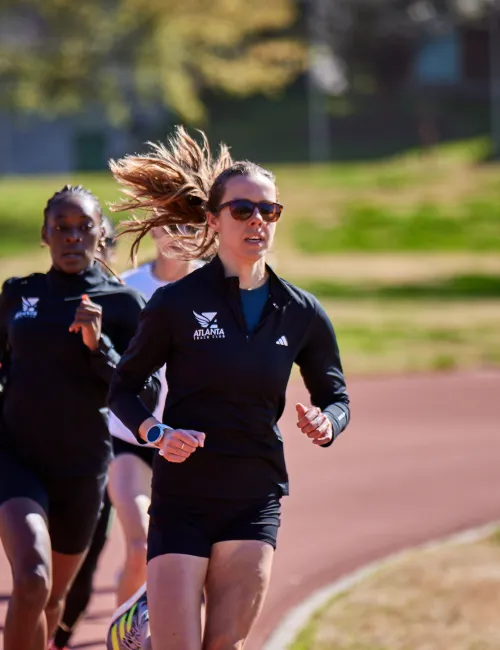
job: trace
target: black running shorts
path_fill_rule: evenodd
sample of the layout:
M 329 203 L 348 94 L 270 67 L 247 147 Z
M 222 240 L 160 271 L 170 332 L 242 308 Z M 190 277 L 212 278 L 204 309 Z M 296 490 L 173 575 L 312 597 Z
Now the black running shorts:
M 16 498 L 28 498 L 40 505 L 47 515 L 52 548 L 56 552 L 69 555 L 83 553 L 90 544 L 98 519 L 102 505 L 107 479 L 106 475 L 99 477 L 59 477 L 55 475 L 41 477 L 34 469 L 27 467 L 2 447 L 0 447 L 0 507 L 9 500 Z
M 154 456 L 157 452 L 156 448 L 140 445 L 135 445 L 125 441 L 117 437 L 112 436 L 114 455 L 117 457 L 123 454 L 131 454 L 141 459 L 151 468 L 152 468 Z
M 148 538 L 148 561 L 158 556 L 174 553 L 210 558 L 212 546 L 218 542 L 242 540 L 256 540 L 268 543 L 275 549 L 280 521 L 280 496 L 274 495 L 263 498 L 245 499 L 186 498 L 162 495 L 160 499 L 154 499 L 150 509 L 150 522 Z

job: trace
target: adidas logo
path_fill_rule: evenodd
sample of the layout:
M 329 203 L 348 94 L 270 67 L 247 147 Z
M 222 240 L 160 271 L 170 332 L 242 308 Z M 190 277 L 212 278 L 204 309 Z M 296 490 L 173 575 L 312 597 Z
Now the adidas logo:
M 277 345 L 286 346 L 288 346 L 288 342 L 285 336 L 281 336 L 276 342 Z

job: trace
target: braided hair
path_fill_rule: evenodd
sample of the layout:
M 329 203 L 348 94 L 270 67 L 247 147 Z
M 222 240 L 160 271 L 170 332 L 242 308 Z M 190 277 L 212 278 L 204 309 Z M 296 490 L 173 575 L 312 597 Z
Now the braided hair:
M 49 199 L 45 208 L 44 209 L 44 223 L 46 222 L 47 216 L 51 208 L 59 202 L 64 200 L 70 196 L 78 196 L 89 199 L 93 202 L 95 208 L 101 219 L 103 214 L 99 200 L 92 192 L 86 189 L 81 185 L 77 185 L 75 186 L 66 184 L 61 190 L 54 193 L 54 195 Z
M 86 189 L 81 185 L 72 186 L 67 184 L 60 190 L 56 192 L 48 201 L 44 211 L 44 224 L 46 223 L 47 217 L 51 209 L 58 203 L 68 198 L 68 196 L 75 196 L 85 198 L 91 200 L 94 205 L 96 212 L 99 216 L 104 233 L 98 247 L 103 248 L 110 243 L 108 240 L 115 240 L 115 233 L 113 225 L 109 218 L 103 213 L 99 200 L 91 191 Z M 119 282 L 123 283 L 119 276 L 115 272 L 100 256 L 96 256 L 96 261 L 106 268 L 109 273 L 116 278 Z

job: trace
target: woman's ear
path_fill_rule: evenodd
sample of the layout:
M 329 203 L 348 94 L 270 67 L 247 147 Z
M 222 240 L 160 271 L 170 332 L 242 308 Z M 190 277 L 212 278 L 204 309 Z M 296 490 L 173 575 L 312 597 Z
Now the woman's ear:
M 106 245 L 106 235 L 105 228 L 101 226 L 100 233 L 99 241 L 98 243 L 97 250 L 101 252 L 105 249 Z
M 207 212 L 206 215 L 207 223 L 210 228 L 216 232 L 218 232 L 219 228 L 219 218 L 211 212 Z
M 42 227 L 41 232 L 41 241 L 40 245 L 43 247 L 44 247 L 48 246 L 47 235 L 47 231 L 45 223 Z

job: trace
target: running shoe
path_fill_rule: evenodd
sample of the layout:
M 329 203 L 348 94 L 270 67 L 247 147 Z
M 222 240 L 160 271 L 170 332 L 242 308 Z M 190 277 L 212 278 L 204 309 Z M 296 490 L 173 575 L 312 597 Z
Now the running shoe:
M 141 634 L 143 627 L 149 620 L 147 601 L 146 585 L 144 584 L 137 592 L 114 613 L 107 637 L 106 646 L 107 650 L 141 650 Z

